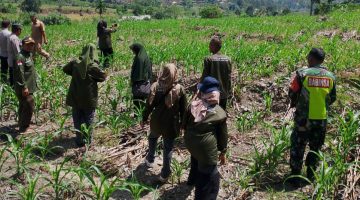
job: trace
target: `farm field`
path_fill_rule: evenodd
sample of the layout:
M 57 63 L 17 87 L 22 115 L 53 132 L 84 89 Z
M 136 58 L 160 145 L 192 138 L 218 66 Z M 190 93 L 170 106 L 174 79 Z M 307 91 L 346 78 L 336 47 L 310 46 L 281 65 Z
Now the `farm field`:
M 40 89 L 35 95 L 36 110 L 33 120 L 34 133 L 27 135 L 17 135 L 16 126 L 17 99 L 11 88 L 4 84 L 0 86 L 0 199 L 193 199 L 194 191 L 186 185 L 190 155 L 184 146 L 182 138 L 177 139 L 172 166 L 173 174 L 169 183 L 161 184 L 156 182 L 162 163 L 160 147 L 155 167 L 148 171 L 142 166 L 147 148 L 146 132 L 139 127 L 141 111 L 133 109 L 129 81 L 130 69 L 133 57 L 129 47 L 133 42 L 140 42 L 144 44 L 153 62 L 155 72 L 166 62 L 175 62 L 180 70 L 179 80 L 186 87 L 189 97 L 202 71 L 203 58 L 208 55 L 208 41 L 213 34 L 222 35 L 224 53 L 233 59 L 233 95 L 228 119 L 229 139 L 228 164 L 219 167 L 222 178 L 219 199 L 360 199 L 360 163 L 360 112 L 360 23 L 360 9 L 337 10 L 325 17 L 297 14 L 275 17 L 164 20 L 136 21 L 119 21 L 113 17 L 107 19 L 109 24 L 118 22 L 119 30 L 112 35 L 115 57 L 112 67 L 107 70 L 108 80 L 100 85 L 100 100 L 97 108 L 93 143 L 85 149 L 78 149 L 75 143 L 70 108 L 65 106 L 65 99 L 70 80 L 61 70 L 61 66 L 80 54 L 83 45 L 96 42 L 96 20 L 91 20 L 64 25 L 46 26 L 49 44 L 44 47 L 53 56 L 50 61 L 37 59 L 38 82 Z M 290 170 L 288 165 L 290 138 L 292 126 L 291 112 L 288 108 L 287 90 L 292 72 L 306 64 L 306 55 L 312 47 L 322 47 L 327 54 L 325 65 L 337 75 L 338 99 L 330 113 L 328 132 L 315 182 L 296 189 L 284 182 Z M 25 26 L 21 38 L 29 34 L 31 26 Z

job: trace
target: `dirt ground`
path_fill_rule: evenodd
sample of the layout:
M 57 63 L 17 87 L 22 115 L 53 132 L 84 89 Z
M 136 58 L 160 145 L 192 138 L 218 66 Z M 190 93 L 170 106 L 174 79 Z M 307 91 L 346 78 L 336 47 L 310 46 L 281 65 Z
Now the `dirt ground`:
M 287 117 L 288 111 L 287 89 L 289 77 L 279 76 L 244 83 L 240 85 L 241 93 L 235 93 L 231 102 L 231 107 L 228 113 L 229 145 L 228 164 L 219 167 L 222 178 L 218 199 L 234 200 L 241 199 L 300 199 L 311 194 L 312 189 L 310 185 L 297 189 L 287 184 L 283 184 L 290 169 L 287 163 L 288 155 L 281 165 L 276 177 L 261 184 L 261 186 L 250 189 L 243 189 L 235 183 L 239 178 L 239 172 L 244 171 L 251 164 L 254 151 L 254 145 L 261 145 L 262 139 L 268 138 L 271 134 L 259 124 L 247 132 L 241 133 L 237 130 L 236 117 L 248 112 L 252 112 L 256 110 L 265 111 L 263 96 L 264 92 L 270 94 L 272 98 L 271 112 L 265 115 L 263 121 L 272 125 L 279 127 L 285 123 L 291 123 L 291 119 Z M 124 179 L 130 179 L 134 176 L 142 184 L 158 189 L 157 192 L 142 192 L 142 199 L 152 199 L 156 198 L 172 200 L 193 199 L 194 189 L 186 185 L 189 168 L 186 168 L 181 178 L 180 183 L 176 180 L 163 184 L 159 183 L 158 179 L 162 165 L 161 146 L 158 150 L 154 168 L 148 170 L 143 164 L 147 149 L 146 130 L 141 130 L 138 125 L 123 132 L 120 137 L 116 137 L 105 127 L 100 127 L 95 130 L 93 143 L 87 153 L 87 157 L 107 174 Z M 69 117 L 64 126 L 70 128 L 57 136 L 50 146 L 60 146 L 53 155 L 46 156 L 45 163 L 29 164 L 31 174 L 48 174 L 49 170 L 42 164 L 47 164 L 51 169 L 63 161 L 64 157 L 70 157 L 69 166 L 78 166 L 84 153 L 74 143 L 75 135 L 69 130 L 72 125 L 72 121 Z M 17 189 L 16 185 L 4 180 L 14 175 L 14 159 L 8 159 L 4 164 L 0 181 L 0 199 L 12 199 L 6 194 Z M 34 124 L 33 128 L 37 133 L 29 134 L 29 138 L 54 132 L 60 127 L 56 124 L 48 122 L 44 124 Z M 176 141 L 173 158 L 180 162 L 188 161 L 190 156 L 183 144 L 182 137 Z M 0 132 L 10 134 L 18 138 L 15 119 L 6 121 L 0 122 Z M 68 195 L 68 199 L 87 199 L 83 194 L 91 191 L 90 185 L 86 185 L 80 193 L 76 182 L 72 182 L 74 190 Z M 345 89 L 349 85 L 343 81 L 339 86 L 339 91 L 344 95 L 348 95 L 355 99 L 359 97 L 359 93 L 351 89 Z M 130 193 L 122 191 L 117 191 L 112 194 L 112 199 L 132 199 Z M 193 88 L 195 77 L 188 80 L 183 80 L 189 91 Z M 360 105 L 359 101 L 352 101 L 351 107 L 359 109 Z M 50 190 L 46 190 L 42 199 L 49 199 Z M 2 137 L 1 143 L 5 145 L 6 141 Z M 72 175 L 68 175 L 69 180 Z M 42 180 L 40 183 L 46 184 Z

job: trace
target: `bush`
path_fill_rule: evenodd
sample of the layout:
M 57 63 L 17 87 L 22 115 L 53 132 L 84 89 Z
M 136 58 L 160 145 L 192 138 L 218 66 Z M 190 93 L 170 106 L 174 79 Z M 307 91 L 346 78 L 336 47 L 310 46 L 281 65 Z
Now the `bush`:
M 247 6 L 246 13 L 247 15 L 251 17 L 254 16 L 255 10 L 253 6 L 249 6 L 248 8 Z
M 203 18 L 218 18 L 222 17 L 223 13 L 223 12 L 219 7 L 215 6 L 210 6 L 203 8 L 200 12 L 200 16 Z
M 45 23 L 43 24 L 50 25 L 55 25 L 66 24 L 70 24 L 71 22 L 71 20 L 67 17 L 63 15 L 59 14 L 54 13 L 56 14 L 51 14 L 47 16 L 41 17 L 41 20 Z
M 33 12 L 38 13 L 40 12 L 41 2 L 40 0 L 25 0 L 21 3 L 20 7 L 22 11 L 27 12 Z
M 286 9 L 282 10 L 282 15 L 287 15 L 291 13 L 291 10 L 288 8 L 284 8 Z
M 11 4 L 2 4 L 4 5 L 0 5 L 0 13 L 16 13 L 16 7 Z

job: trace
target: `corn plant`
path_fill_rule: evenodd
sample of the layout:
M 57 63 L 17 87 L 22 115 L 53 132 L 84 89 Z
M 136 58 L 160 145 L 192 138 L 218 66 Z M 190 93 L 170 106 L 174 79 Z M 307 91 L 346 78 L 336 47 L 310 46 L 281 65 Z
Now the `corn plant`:
M 3 166 L 8 159 L 9 158 L 6 154 L 8 146 L 6 145 L 2 147 L 0 151 L 0 173 L 2 170 Z M 2 178 L 0 175 L 0 179 Z
M 289 149 L 290 145 L 290 140 L 289 142 L 290 134 L 290 127 L 282 127 L 281 130 L 272 129 L 272 135 L 269 140 L 268 138 L 262 142 L 263 146 L 263 150 L 262 150 L 254 145 L 255 152 L 255 156 L 253 158 L 253 162 L 250 167 L 250 172 L 254 175 L 261 176 L 259 177 L 269 175 L 275 172 L 280 162 L 283 158 L 284 153 Z
M 252 177 L 248 170 L 249 169 L 243 169 L 239 167 L 236 167 L 235 173 L 235 177 L 236 177 L 234 181 L 236 185 L 242 188 L 243 189 L 248 189 L 250 186 L 250 182 L 252 181 Z
M 112 180 L 101 172 L 100 169 L 93 165 L 93 166 L 90 167 L 90 170 L 96 174 L 100 178 L 100 182 L 99 183 L 96 181 L 91 173 L 85 173 L 86 178 L 91 182 L 92 186 L 92 190 L 95 195 L 95 199 L 97 199 L 108 200 L 111 196 L 112 193 L 120 188 L 119 184 L 120 180 L 116 177 Z
M 267 114 L 271 113 L 272 102 L 272 98 L 271 94 L 267 93 L 264 93 L 263 95 L 264 99 L 265 109 L 266 109 L 266 113 L 269 113 Z
M 70 160 L 67 158 L 65 158 L 63 162 L 59 165 L 56 166 L 54 170 L 50 170 L 49 172 L 51 176 L 51 178 L 45 178 L 48 182 L 48 186 L 52 188 L 54 192 L 54 194 L 53 198 L 57 200 L 62 199 L 63 199 L 63 193 L 70 189 L 70 184 L 67 182 L 65 180 L 66 176 L 72 171 L 69 169 L 67 169 L 63 166 Z
M 32 145 L 28 143 L 24 144 L 24 148 L 22 146 L 24 142 L 24 137 L 21 137 L 18 141 L 14 139 L 9 135 L 7 133 L 8 140 L 10 144 L 8 149 L 5 150 L 14 158 L 16 167 L 16 175 L 22 175 L 28 168 L 29 164 L 30 164 L 34 162 L 34 157 L 32 153 L 33 149 Z
M 262 113 L 258 111 L 253 111 L 255 112 L 249 113 L 247 112 L 242 114 L 242 115 L 237 118 L 237 124 L 236 122 L 237 128 L 240 132 L 244 132 L 253 128 L 259 121 L 262 116 Z
M 55 136 L 51 134 L 45 134 L 47 135 L 39 136 L 36 138 L 34 138 L 32 143 L 34 147 L 34 150 L 36 150 L 40 151 L 41 157 L 43 159 L 45 159 L 46 156 L 50 154 L 54 155 L 54 151 L 63 147 L 59 146 L 51 146 L 51 142 L 52 142 Z
M 177 183 L 180 184 L 181 180 L 182 177 L 185 171 L 185 170 L 189 164 L 189 159 L 185 160 L 186 161 L 179 162 L 178 160 L 174 159 L 173 158 L 171 165 L 172 172 L 171 177 L 172 183 L 173 185 L 176 179 L 177 181 Z
M 20 199 L 27 200 L 37 200 L 41 198 L 42 192 L 46 187 L 47 186 L 38 187 L 38 181 L 40 180 L 40 176 L 41 175 L 37 174 L 34 176 L 28 173 L 26 173 L 26 180 L 27 184 L 25 185 L 15 182 L 18 188 L 18 191 L 13 191 L 9 192 L 9 196 L 12 197 L 16 197 Z
M 146 191 L 150 191 L 152 190 L 148 187 L 143 185 L 137 181 L 135 176 L 132 176 L 132 179 L 130 181 L 126 181 L 124 184 L 124 188 L 125 187 L 127 191 L 129 191 L 134 199 L 137 200 L 141 199 L 141 194 Z

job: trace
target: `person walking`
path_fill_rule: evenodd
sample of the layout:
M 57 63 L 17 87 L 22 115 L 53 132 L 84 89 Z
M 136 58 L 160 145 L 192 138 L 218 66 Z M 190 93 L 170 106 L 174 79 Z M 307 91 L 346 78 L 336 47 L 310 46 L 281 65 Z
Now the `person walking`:
M 307 155 L 305 164 L 307 167 L 307 177 L 309 180 L 313 180 L 319 157 L 315 154 L 319 152 L 324 143 L 326 132 L 328 113 L 331 105 L 336 101 L 336 79 L 333 73 L 329 71 L 326 67 L 322 65 L 325 58 L 325 52 L 319 48 L 313 48 L 309 53 L 307 57 L 308 67 L 297 70 L 291 82 L 289 89 L 289 96 L 291 100 L 291 106 L 296 108 L 294 121 L 295 126 L 291 138 L 290 163 L 291 171 L 291 175 L 296 176 L 301 174 L 305 149 L 306 145 L 309 143 L 310 151 Z M 298 178 L 291 178 L 290 181 L 296 184 L 300 183 Z
M 110 67 L 110 61 L 112 61 L 114 52 L 113 52 L 111 36 L 112 33 L 116 32 L 116 30 L 117 24 L 112 25 L 111 28 L 107 28 L 107 22 L 104 20 L 102 20 L 98 22 L 97 29 L 97 34 L 99 47 L 102 55 L 104 59 L 104 68 L 106 68 Z
M 209 49 L 212 55 L 204 59 L 204 67 L 202 75 L 200 81 L 203 81 L 205 77 L 210 76 L 216 78 L 220 83 L 220 101 L 219 105 L 226 111 L 228 99 L 231 97 L 231 89 L 232 91 L 231 83 L 231 79 L 232 67 L 230 58 L 226 56 L 221 54 L 220 51 L 222 47 L 222 41 L 218 36 L 214 36 L 211 40 L 209 45 Z
M 152 76 L 152 64 L 150 59 L 143 45 L 138 43 L 135 43 L 130 46 L 130 48 L 135 55 L 131 69 L 131 76 L 130 74 L 133 98 L 133 102 L 136 108 L 136 109 L 140 109 L 144 107 L 145 106 L 145 102 L 148 97 L 150 93 L 150 91 L 151 83 L 150 83 Z
M 95 115 L 95 110 L 97 106 L 98 100 L 98 82 L 102 82 L 106 80 L 106 75 L 98 66 L 98 56 L 95 44 L 89 44 L 82 48 L 82 52 L 79 58 L 73 60 L 63 67 L 63 72 L 72 77 L 66 100 L 66 104 L 72 108 L 72 114 L 75 130 L 76 128 L 76 142 L 79 147 L 83 147 L 87 142 L 91 142 L 92 134 L 91 126 L 93 122 Z M 91 135 L 84 135 L 86 134 L 83 130 L 83 123 L 87 129 L 91 129 L 88 133 Z
M 7 41 L 7 51 L 8 55 L 9 75 L 9 82 L 12 87 L 14 84 L 14 69 L 16 64 L 16 60 L 21 50 L 21 41 L 19 38 L 19 37 L 21 34 L 22 30 L 22 26 L 19 24 L 13 24 L 12 27 L 12 32 Z
M 4 83 L 8 82 L 8 77 L 7 79 L 9 69 L 8 60 L 7 62 L 8 56 L 7 41 L 11 34 L 11 33 L 8 28 L 10 25 L 10 21 L 8 20 L 3 20 L 1 24 L 0 39 L 0 52 L 1 70 L 1 82 Z
M 50 57 L 50 54 L 43 49 L 43 45 L 48 43 L 47 37 L 46 36 L 45 27 L 44 23 L 37 18 L 36 15 L 31 15 L 30 18 L 32 23 L 31 26 L 31 36 L 35 41 L 35 46 L 34 51 L 47 59 L 51 58 Z
M 17 56 L 14 69 L 14 85 L 15 93 L 18 99 L 19 103 L 18 115 L 19 127 L 19 133 L 28 133 L 35 105 L 33 95 L 38 89 L 36 80 L 37 78 L 36 70 L 34 64 L 32 56 L 32 49 L 34 48 L 35 42 L 31 37 L 25 37 L 22 41 L 22 48 L 21 52 Z
M 150 168 L 153 166 L 157 144 L 159 137 L 162 136 L 164 148 L 163 151 L 163 165 L 159 180 L 162 182 L 166 182 L 170 176 L 171 172 L 171 165 L 172 151 L 174 144 L 174 140 L 179 136 L 181 121 L 185 112 L 187 102 L 185 90 L 178 82 L 177 68 L 173 63 L 165 65 L 157 82 L 153 83 L 151 87 L 151 91 L 144 111 L 142 125 L 147 122 L 150 114 L 151 114 L 150 127 L 150 134 L 148 138 L 149 146 L 149 151 L 145 160 L 145 165 Z
M 226 163 L 226 156 L 228 137 L 226 125 L 227 116 L 225 110 L 219 106 L 220 98 L 220 85 L 219 81 L 212 77 L 205 77 L 202 82 L 198 86 L 199 92 L 191 102 L 184 117 L 183 123 L 185 144 L 191 155 L 191 167 L 187 184 L 190 185 L 195 185 L 195 200 L 215 200 L 218 194 L 220 185 L 220 175 L 217 168 L 218 159 L 221 165 Z

